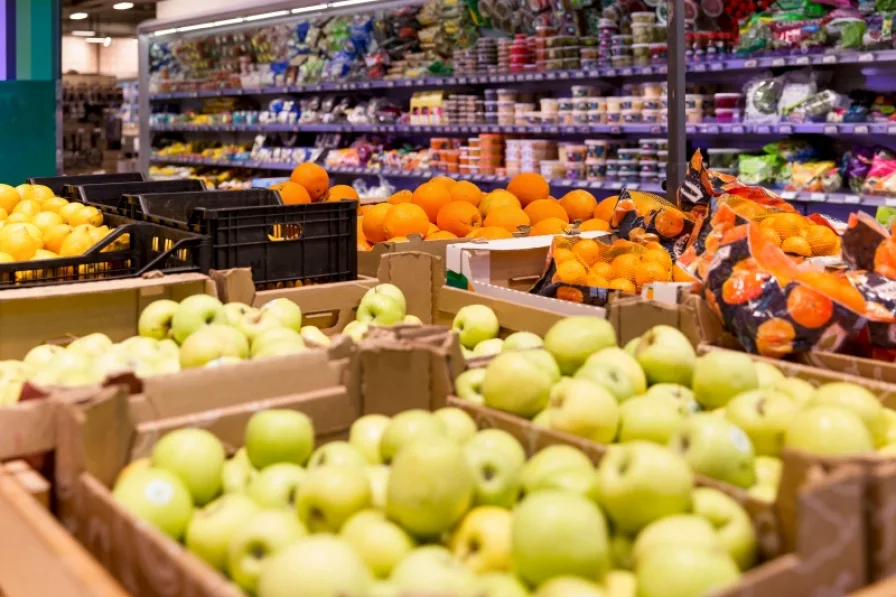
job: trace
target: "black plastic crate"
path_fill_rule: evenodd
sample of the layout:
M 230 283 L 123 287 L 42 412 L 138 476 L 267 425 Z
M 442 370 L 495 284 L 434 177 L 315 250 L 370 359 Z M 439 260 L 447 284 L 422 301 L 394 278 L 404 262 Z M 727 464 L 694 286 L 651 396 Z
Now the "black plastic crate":
M 126 198 L 136 218 L 206 235 L 211 239 L 212 269 L 251 267 L 255 284 L 264 287 L 292 286 L 298 283 L 323 283 L 357 279 L 357 201 L 331 202 L 284 206 L 278 192 L 266 188 L 240 191 L 208 191 L 201 193 L 181 193 L 130 195 Z
M 130 194 L 156 193 L 200 192 L 205 190 L 205 184 L 199 179 L 178 179 L 174 180 L 148 181 L 104 184 L 85 184 L 72 187 L 72 200 L 97 207 L 103 212 L 130 217 L 134 217 L 128 210 L 128 202 L 122 196 Z
M 156 270 L 167 274 L 196 272 L 207 273 L 210 268 L 210 243 L 208 238 L 202 235 L 165 226 L 137 221 L 119 216 L 106 214 L 103 222 L 114 231 L 82 256 L 0 264 L 0 289 L 45 286 L 82 282 L 131 278 Z M 124 245 L 119 247 L 116 241 Z M 104 252 L 110 246 L 115 247 Z
M 66 194 L 66 186 L 70 192 L 73 186 L 88 184 L 103 184 L 116 183 L 139 182 L 145 180 L 141 173 L 116 173 L 114 174 L 86 175 L 63 176 L 53 177 L 33 177 L 26 179 L 27 184 L 48 186 L 56 196 L 72 199 L 72 195 Z

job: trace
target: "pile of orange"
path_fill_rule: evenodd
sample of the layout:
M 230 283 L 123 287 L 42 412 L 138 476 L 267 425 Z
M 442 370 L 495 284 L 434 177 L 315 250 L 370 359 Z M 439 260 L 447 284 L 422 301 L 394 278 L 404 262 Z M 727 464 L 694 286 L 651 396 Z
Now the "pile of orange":
M 351 200 L 358 201 L 360 197 L 353 187 L 346 185 L 338 185 L 330 186 L 329 176 L 325 169 L 316 164 L 308 162 L 300 164 L 293 170 L 288 181 L 270 187 L 279 191 L 283 203 L 288 205 L 305 204 L 316 202 Z
M 568 243 L 555 243 L 553 250 L 553 258 L 556 268 L 552 281 L 583 286 L 614 289 L 629 292 L 640 292 L 643 286 L 655 282 L 673 281 L 673 260 L 659 242 L 650 242 L 643 246 L 625 241 L 617 241 L 610 246 L 592 239 L 577 239 Z
M 799 214 L 793 213 L 777 213 L 764 216 L 759 220 L 761 234 L 770 240 L 786 253 L 802 257 L 835 256 L 840 254 L 840 239 L 836 232 L 827 226 L 815 223 Z

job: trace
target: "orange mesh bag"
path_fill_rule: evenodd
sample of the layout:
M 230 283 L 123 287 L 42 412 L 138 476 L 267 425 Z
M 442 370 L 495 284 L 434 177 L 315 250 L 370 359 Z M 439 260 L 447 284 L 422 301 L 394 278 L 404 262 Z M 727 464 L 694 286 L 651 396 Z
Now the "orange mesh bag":
M 676 206 L 683 211 L 688 212 L 694 211 L 698 214 L 703 215 L 709 212 L 711 208 L 712 198 L 719 195 L 723 187 L 736 181 L 735 177 L 715 172 L 706 167 L 701 153 L 698 149 L 693 155 L 690 161 L 683 181 L 676 191 L 675 200 Z
M 615 225 L 621 237 L 630 240 L 635 240 L 641 235 L 647 233 L 656 235 L 666 250 L 675 257 L 685 250 L 692 233 L 702 219 L 697 213 L 683 211 L 665 199 L 657 195 L 637 191 L 623 190 L 615 208 Z

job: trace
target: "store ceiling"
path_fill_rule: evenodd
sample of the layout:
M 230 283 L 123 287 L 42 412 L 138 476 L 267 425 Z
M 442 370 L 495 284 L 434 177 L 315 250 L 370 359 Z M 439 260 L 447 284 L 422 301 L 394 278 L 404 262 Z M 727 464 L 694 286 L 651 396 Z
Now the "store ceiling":
M 67 34 L 75 30 L 91 30 L 96 32 L 97 36 L 123 37 L 136 35 L 136 26 L 141 22 L 155 18 L 156 14 L 156 0 L 139 1 L 133 0 L 134 7 L 127 10 L 114 10 L 113 5 L 123 0 L 63 0 L 62 7 L 62 32 Z M 80 20 L 71 20 L 70 15 L 80 12 L 88 13 L 88 18 Z

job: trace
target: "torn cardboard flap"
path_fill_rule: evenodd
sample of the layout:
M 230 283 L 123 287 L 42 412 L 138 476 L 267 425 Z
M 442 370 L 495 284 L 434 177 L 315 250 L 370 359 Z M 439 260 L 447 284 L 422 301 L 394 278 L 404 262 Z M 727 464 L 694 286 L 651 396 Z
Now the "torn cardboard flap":
M 56 423 L 55 419 L 57 402 L 47 399 L 36 399 L 22 402 L 0 408 L 0 460 L 48 452 L 56 448 Z
M 403 252 L 390 255 L 384 255 L 380 261 L 376 276 L 380 282 L 393 284 L 399 287 L 405 295 L 408 307 L 407 313 L 418 317 L 425 323 L 433 322 L 437 311 L 436 303 L 439 290 L 444 284 L 445 276 L 442 258 L 425 253 L 415 252 Z
M 378 276 L 382 257 L 392 254 L 412 252 L 430 255 L 443 260 L 446 258 L 446 250 L 451 245 L 464 242 L 464 239 L 422 240 L 411 238 L 407 241 L 399 242 L 386 241 L 374 244 L 370 251 L 358 251 L 358 273 L 367 276 Z

